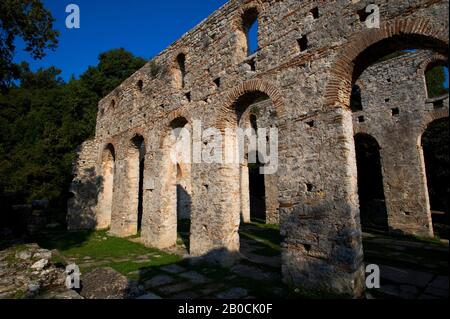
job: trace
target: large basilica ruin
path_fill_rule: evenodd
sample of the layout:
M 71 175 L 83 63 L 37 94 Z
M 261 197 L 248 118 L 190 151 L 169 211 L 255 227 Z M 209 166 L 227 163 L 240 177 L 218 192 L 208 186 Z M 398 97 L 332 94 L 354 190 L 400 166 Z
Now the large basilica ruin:
M 279 223 L 282 239 L 282 273 L 284 281 L 307 291 L 360 296 L 364 289 L 364 275 L 358 182 L 366 176 L 362 169 L 358 175 L 357 151 L 360 139 L 376 140 L 380 166 L 371 168 L 379 172 L 383 198 L 378 211 L 384 211 L 389 231 L 432 237 L 433 231 L 421 137 L 431 122 L 448 117 L 448 95 L 429 99 L 424 79 L 426 70 L 433 64 L 448 64 L 448 0 L 376 1 L 380 15 L 380 28 L 368 28 L 366 8 L 372 1 L 231 0 L 144 66 L 100 102 L 95 138 L 84 143 L 78 153 L 69 205 L 68 224 L 70 230 L 110 228 L 112 235 L 123 237 L 139 234 L 146 245 L 163 249 L 176 245 L 178 219 L 190 219 L 190 256 L 204 256 L 225 265 L 231 263 L 239 251 L 239 224 L 250 220 L 252 195 L 266 223 Z M 169 159 L 175 143 L 171 131 L 176 127 L 192 130 L 194 122 L 223 131 L 239 127 L 274 127 L 278 129 L 278 169 L 275 174 L 260 176 L 254 173 L 254 167 L 245 163 L 174 163 Z M 258 22 L 258 51 L 249 50 L 248 29 Z M 386 55 L 401 50 L 410 50 L 402 56 L 374 64 Z M 356 86 L 360 93 L 360 103 L 355 109 L 351 104 L 351 96 Z M 207 149 L 211 141 L 201 135 L 197 141 Z

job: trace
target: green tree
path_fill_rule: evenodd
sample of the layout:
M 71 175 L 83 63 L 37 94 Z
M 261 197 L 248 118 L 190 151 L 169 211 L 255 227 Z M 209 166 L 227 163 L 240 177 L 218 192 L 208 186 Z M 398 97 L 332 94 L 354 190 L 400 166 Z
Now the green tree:
M 25 42 L 25 51 L 29 53 L 35 59 L 40 59 L 45 56 L 46 49 L 55 49 L 58 43 L 57 39 L 59 32 L 53 29 L 54 19 L 49 11 L 45 9 L 40 0 L 0 0 L 0 88 L 4 89 L 9 85 L 11 80 L 18 77 L 19 68 L 12 62 L 15 50 L 15 41 L 18 36 Z
M 53 67 L 32 72 L 27 64 L 23 63 L 18 66 L 18 77 L 20 85 L 11 85 L 8 91 L 0 95 L 0 204 L 3 208 L 7 205 L 25 203 L 37 199 L 48 198 L 55 212 L 65 212 L 69 186 L 71 181 L 72 164 L 77 146 L 90 137 L 94 135 L 99 101 L 102 97 L 144 65 L 145 61 L 122 49 L 108 51 L 100 55 L 98 65 L 90 68 L 78 80 L 73 78 L 66 84 L 60 77 L 61 71 Z
M 428 95 L 429 98 L 437 97 L 448 93 L 448 86 L 446 87 L 445 83 L 446 79 L 444 67 L 440 66 L 436 66 L 429 69 L 426 73 L 426 79 Z
M 100 98 L 110 93 L 115 88 L 124 80 L 144 65 L 146 61 L 143 58 L 135 57 L 131 53 L 122 48 L 120 48 L 100 54 L 98 67 L 89 67 L 87 71 L 81 76 L 81 81 L 91 90 L 96 93 Z

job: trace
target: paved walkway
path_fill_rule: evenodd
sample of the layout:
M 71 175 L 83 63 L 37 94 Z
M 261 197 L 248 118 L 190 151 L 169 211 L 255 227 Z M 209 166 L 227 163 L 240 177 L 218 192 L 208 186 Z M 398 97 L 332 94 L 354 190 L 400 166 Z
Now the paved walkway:
M 206 298 L 218 298 L 249 299 L 264 297 L 275 298 L 285 298 L 291 296 L 281 282 L 281 256 L 268 249 L 266 243 L 241 235 L 241 252 L 244 257 L 241 262 L 230 269 L 219 270 L 207 267 L 193 270 L 186 266 L 172 265 L 159 268 L 161 273 L 143 283 L 148 292 L 147 299 L 157 298 L 191 299 Z M 402 240 L 381 235 L 364 234 L 365 264 L 376 264 L 380 266 L 381 274 L 381 288 L 376 290 L 367 290 L 366 295 L 368 299 L 435 299 L 448 298 L 449 292 L 448 259 L 449 252 L 448 245 L 422 242 L 411 240 Z M 246 234 L 265 231 L 256 226 L 247 224 L 243 229 Z
M 364 234 L 365 261 L 368 264 L 372 263 L 380 266 L 381 276 L 381 288 L 378 290 L 368 290 L 367 293 L 368 298 L 376 298 L 389 299 L 393 298 L 408 299 L 440 299 L 449 297 L 449 272 L 448 263 L 449 251 L 448 242 L 442 244 L 403 240 L 378 235 L 368 234 Z
M 225 268 L 203 265 L 194 265 L 188 262 L 188 258 L 177 264 L 158 266 L 148 266 L 148 261 L 155 261 L 161 257 L 159 252 L 140 255 L 129 255 L 119 258 L 94 259 L 85 255 L 80 266 L 86 269 L 106 266 L 112 263 L 143 263 L 142 269 L 130 271 L 127 275 L 131 279 L 139 281 L 140 288 L 147 292 L 139 299 L 156 299 L 160 298 L 179 299 L 221 298 L 226 299 L 283 298 L 298 297 L 287 289 L 281 282 L 281 260 L 277 230 L 264 228 L 254 225 L 245 225 L 241 230 L 241 253 L 243 257 L 239 263 L 229 268 Z M 428 243 L 415 240 L 402 240 L 381 235 L 364 234 L 365 264 L 377 264 L 381 271 L 381 289 L 367 290 L 367 298 L 372 299 L 400 298 L 405 299 L 434 299 L 449 298 L 449 284 L 448 263 L 449 251 L 448 244 Z M 7 257 L 0 254 L 0 286 L 5 286 L 5 280 L 9 278 L 4 270 L 7 263 Z M 186 251 L 182 248 L 174 250 L 184 255 Z

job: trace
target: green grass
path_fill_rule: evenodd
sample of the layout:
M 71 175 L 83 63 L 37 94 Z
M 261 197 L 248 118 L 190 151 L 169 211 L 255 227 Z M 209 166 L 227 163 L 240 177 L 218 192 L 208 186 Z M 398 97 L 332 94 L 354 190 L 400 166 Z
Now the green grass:
M 280 254 L 281 252 L 280 244 L 281 240 L 279 226 L 266 224 L 259 222 L 253 222 L 249 224 L 245 224 L 241 225 L 241 229 L 239 233 L 241 237 L 249 239 L 255 242 L 261 248 L 256 251 L 256 253 L 266 256 L 275 256 Z
M 404 241 L 412 242 L 410 241 L 426 244 L 433 244 L 441 246 L 447 246 L 447 244 L 441 241 L 441 238 L 437 235 L 434 237 L 426 237 L 414 235 L 398 234 L 393 233 L 388 235 L 387 235 L 385 231 L 378 230 L 373 228 L 368 228 L 364 230 L 364 232 L 374 234 L 378 236 L 376 237 L 393 238 L 397 240 Z
M 64 258 L 75 259 L 76 263 L 80 265 L 87 264 L 87 266 L 80 267 L 83 272 L 100 267 L 110 267 L 124 275 L 149 268 L 175 263 L 179 261 L 181 257 L 163 252 L 157 249 L 147 247 L 139 243 L 134 242 L 130 240 L 132 238 L 120 238 L 109 236 L 106 231 L 99 231 L 95 232 L 55 233 L 49 233 L 35 239 L 41 247 L 48 249 L 56 249 L 60 252 L 62 256 L 55 255 L 52 261 L 56 263 L 64 263 Z M 137 257 L 149 255 L 148 261 L 141 263 L 136 262 Z M 101 266 L 88 264 L 102 262 Z M 138 279 L 139 274 L 132 275 L 133 279 Z M 119 261 L 117 260 L 130 259 L 126 261 Z M 87 260 L 83 258 L 91 257 Z

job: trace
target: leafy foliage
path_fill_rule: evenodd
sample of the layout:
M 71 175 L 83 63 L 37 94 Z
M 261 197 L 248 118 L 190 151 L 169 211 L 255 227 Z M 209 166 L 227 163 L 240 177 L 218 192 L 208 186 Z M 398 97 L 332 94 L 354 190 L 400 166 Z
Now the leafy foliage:
M 0 86 L 3 90 L 10 84 L 11 80 L 17 78 L 19 71 L 18 66 L 12 63 L 13 57 L 15 50 L 15 38 L 20 37 L 25 43 L 25 51 L 29 52 L 34 59 L 39 59 L 45 56 L 45 50 L 49 49 L 54 50 L 58 43 L 57 39 L 59 32 L 53 29 L 54 19 L 49 11 L 46 10 L 40 0 L 2 0 L 0 3 Z
M 34 73 L 30 71 L 28 64 L 24 63 L 18 66 L 20 86 L 10 86 L 8 92 L 0 95 L 0 205 L 5 208 L 7 205 L 28 203 L 34 199 L 48 198 L 53 208 L 65 211 L 69 184 L 71 180 L 71 169 L 76 147 L 94 134 L 95 129 L 98 100 L 145 64 L 145 61 L 122 49 L 118 49 L 101 54 L 99 64 L 95 67 L 91 67 L 78 80 L 72 79 L 66 84 L 59 76 L 61 72 L 55 68 L 41 69 Z

